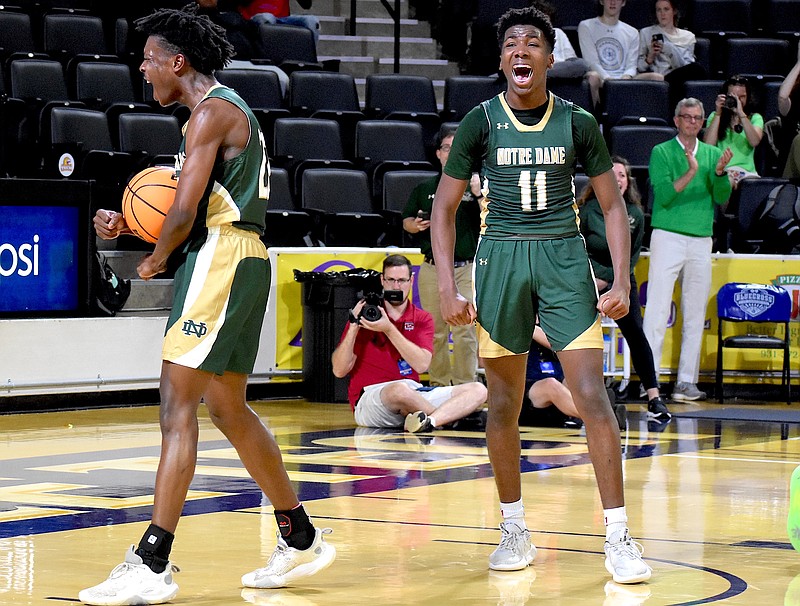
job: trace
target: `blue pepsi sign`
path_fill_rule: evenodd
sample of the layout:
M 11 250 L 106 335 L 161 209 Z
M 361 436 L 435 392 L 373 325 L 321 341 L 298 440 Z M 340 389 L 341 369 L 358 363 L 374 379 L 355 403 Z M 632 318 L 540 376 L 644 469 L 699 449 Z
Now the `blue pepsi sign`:
M 88 236 L 90 197 L 75 196 L 76 191 L 73 185 L 67 185 L 68 195 L 60 196 L 59 191 L 62 181 L 50 182 L 49 194 L 36 200 L 28 199 L 31 192 L 41 188 L 45 182 L 36 181 L 27 194 L 16 191 L 19 196 L 15 203 L 6 186 L 12 180 L 2 180 L 0 199 L 0 314 L 6 317 L 17 314 L 22 316 L 79 315 L 87 311 L 89 237 Z M 19 191 L 19 185 L 10 187 Z

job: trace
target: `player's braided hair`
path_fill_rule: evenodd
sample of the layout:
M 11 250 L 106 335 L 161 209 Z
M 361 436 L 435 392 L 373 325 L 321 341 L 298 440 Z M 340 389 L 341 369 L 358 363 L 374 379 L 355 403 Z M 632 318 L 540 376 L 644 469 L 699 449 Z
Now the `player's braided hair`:
M 498 21 L 497 25 L 498 46 L 502 48 L 506 32 L 511 27 L 518 25 L 531 25 L 541 30 L 545 39 L 549 46 L 551 53 L 555 45 L 555 32 L 549 17 L 543 12 L 534 6 L 517 9 L 509 9 Z
M 136 29 L 147 36 L 158 36 L 165 42 L 170 52 L 185 55 L 192 67 L 201 74 L 210 75 L 216 70 L 224 68 L 231 60 L 235 50 L 228 40 L 224 29 L 214 23 L 205 15 L 197 14 L 198 5 L 192 2 L 181 9 L 160 9 L 135 21 Z

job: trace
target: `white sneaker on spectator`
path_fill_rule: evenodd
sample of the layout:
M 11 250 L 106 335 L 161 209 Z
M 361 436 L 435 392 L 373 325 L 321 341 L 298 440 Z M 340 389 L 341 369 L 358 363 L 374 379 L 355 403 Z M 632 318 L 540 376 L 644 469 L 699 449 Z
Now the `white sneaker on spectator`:
M 605 566 L 615 582 L 624 584 L 631 583 L 637 583 L 648 580 L 651 576 L 653 570 L 642 560 L 643 547 L 631 538 L 627 528 L 611 537 L 610 541 L 605 541 L 604 550 L 606 555 Z
M 180 570 L 169 562 L 163 573 L 155 573 L 148 566 L 144 564 L 141 557 L 135 553 L 135 546 L 131 545 L 125 556 L 124 562 L 115 567 L 110 574 L 107 580 L 93 587 L 85 589 L 79 592 L 78 597 L 82 603 L 97 606 L 114 606 L 134 604 L 141 605 L 162 604 L 174 598 L 179 589 L 172 575 Z
M 323 535 L 332 533 L 332 529 L 328 528 L 322 529 L 316 528 L 315 538 L 311 546 L 303 551 L 289 546 L 277 532 L 277 546 L 266 566 L 244 575 L 241 580 L 242 584 L 246 587 L 255 588 L 273 588 L 284 587 L 299 579 L 313 575 L 325 569 L 335 560 L 336 554 L 335 548 L 324 540 Z
M 427 414 L 422 411 L 413 412 L 408 414 L 404 422 L 404 430 L 413 433 L 429 433 L 434 430 L 433 426 Z
M 490 556 L 489 561 L 489 568 L 493 570 L 506 571 L 522 570 L 532 563 L 536 554 L 536 548 L 531 543 L 529 530 L 521 528 L 513 522 L 502 522 L 500 526 L 502 536 L 498 546 Z

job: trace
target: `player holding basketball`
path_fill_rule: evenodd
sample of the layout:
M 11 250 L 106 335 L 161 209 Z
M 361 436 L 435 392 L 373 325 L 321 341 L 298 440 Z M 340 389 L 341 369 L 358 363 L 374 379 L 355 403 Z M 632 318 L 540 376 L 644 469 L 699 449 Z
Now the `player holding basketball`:
M 519 432 L 517 422 L 524 393 L 526 360 L 536 316 L 559 357 L 576 406 L 585 423 L 587 440 L 604 510 L 606 525 L 606 567 L 618 583 L 636 583 L 650 578 L 651 569 L 642 559 L 640 546 L 629 537 L 624 501 L 619 429 L 606 394 L 602 370 L 602 336 L 598 312 L 616 320 L 627 313 L 629 294 L 629 229 L 625 206 L 613 175 L 610 157 L 594 118 L 584 110 L 547 92 L 545 75 L 553 63 L 554 31 L 547 16 L 533 8 L 510 10 L 499 21 L 500 65 L 508 82 L 507 91 L 475 108 L 461 121 L 435 197 L 432 220 L 432 237 L 443 317 L 450 323 L 464 325 L 477 319 L 480 351 L 487 377 L 490 401 L 486 435 L 503 517 L 501 542 L 489 558 L 490 569 L 519 571 L 532 563 L 536 552 L 525 523 L 521 491 Z M 485 178 L 484 227 L 476 255 L 475 272 L 476 308 L 457 292 L 453 274 L 454 217 L 469 178 L 478 163 Z M 585 168 L 602 207 L 614 269 L 613 287 L 598 299 L 584 243 L 579 233 L 572 178 L 577 160 Z
M 258 237 L 263 233 L 270 169 L 262 133 L 252 112 L 235 92 L 219 84 L 212 74 L 230 61 L 233 50 L 220 28 L 190 7 L 180 10 L 163 9 L 136 21 L 137 29 L 148 36 L 140 69 L 162 107 L 177 102 L 193 109 L 176 162 L 179 178 L 175 201 L 168 213 L 156 249 L 139 263 L 138 274 L 146 280 L 164 272 L 169 255 L 181 255 L 174 281 L 175 297 L 164 341 L 160 388 L 162 447 L 156 479 L 152 521 L 137 547 L 132 547 L 107 581 L 79 593 L 79 599 L 88 604 L 157 604 L 171 600 L 177 593 L 168 556 L 195 467 L 198 443 L 197 410 L 202 397 L 214 423 L 234 445 L 244 465 L 274 507 L 279 529 L 278 546 L 266 566 L 241 577 L 244 585 L 257 588 L 280 587 L 326 568 L 335 559 L 335 549 L 322 539 L 327 530 L 315 529 L 291 486 L 277 443 L 246 401 L 246 378 L 253 368 L 269 289 L 270 271 L 265 247 Z M 120 214 L 100 209 L 93 220 L 99 237 L 110 239 L 124 232 L 126 226 Z

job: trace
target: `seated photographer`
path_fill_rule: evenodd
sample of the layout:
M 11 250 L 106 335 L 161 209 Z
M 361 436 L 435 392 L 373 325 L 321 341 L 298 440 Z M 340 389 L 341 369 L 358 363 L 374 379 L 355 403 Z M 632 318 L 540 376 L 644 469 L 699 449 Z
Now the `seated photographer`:
M 473 382 L 455 386 L 425 387 L 419 382 L 419 373 L 426 371 L 432 358 L 433 340 L 433 321 L 429 313 L 415 306 L 409 298 L 413 282 L 412 263 L 403 255 L 389 255 L 384 259 L 381 280 L 384 290 L 382 303 L 360 300 L 350 312 L 350 322 L 345 328 L 339 344 L 332 354 L 333 374 L 340 378 L 350 375 L 348 395 L 358 425 L 366 427 L 402 427 L 413 433 L 428 432 L 463 418 L 478 410 L 486 401 L 487 391 L 483 383 Z
M 708 116 L 703 141 L 722 150 L 730 148 L 734 155 L 725 170 L 734 188 L 742 178 L 756 178 L 760 177 L 755 166 L 755 149 L 761 141 L 763 134 L 764 120 L 761 114 L 753 111 L 755 105 L 749 80 L 742 76 L 732 76 L 724 82 L 715 102 L 715 111 Z

